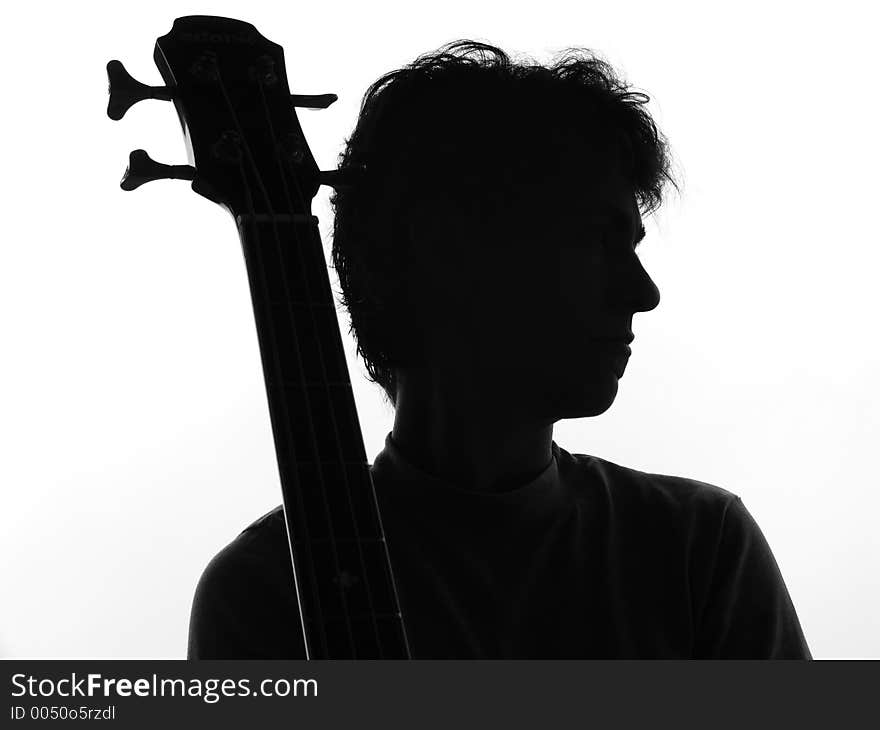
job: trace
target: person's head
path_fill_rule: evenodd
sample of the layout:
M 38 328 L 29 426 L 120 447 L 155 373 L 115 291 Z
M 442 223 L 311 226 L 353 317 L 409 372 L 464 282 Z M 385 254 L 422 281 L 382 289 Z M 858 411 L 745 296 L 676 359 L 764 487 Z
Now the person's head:
M 339 169 L 360 171 L 352 187 L 339 187 L 330 198 L 335 211 L 332 256 L 359 349 L 369 375 L 395 404 L 401 373 L 428 373 L 451 384 L 482 384 L 479 392 L 492 402 L 515 401 L 519 410 L 548 421 L 602 413 L 615 398 L 621 357 L 596 337 L 627 337 L 634 313 L 655 308 L 660 294 L 633 252 L 641 227 L 641 210 L 649 214 L 659 207 L 665 182 L 672 182 L 668 144 L 644 108 L 649 97 L 629 90 L 608 63 L 581 49 L 572 49 L 549 66 L 513 62 L 502 49 L 465 39 L 450 44 L 378 79 L 365 94 L 357 123 L 340 157 Z

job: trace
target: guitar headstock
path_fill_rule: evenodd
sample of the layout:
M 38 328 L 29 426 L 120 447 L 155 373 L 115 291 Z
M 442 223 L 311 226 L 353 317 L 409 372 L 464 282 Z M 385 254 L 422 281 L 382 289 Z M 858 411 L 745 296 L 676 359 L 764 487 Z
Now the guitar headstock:
M 334 185 L 343 181 L 336 171 L 320 172 L 312 155 L 295 112 L 295 107 L 324 108 L 337 99 L 333 94 L 311 96 L 290 94 L 282 47 L 264 38 L 251 23 L 217 16 L 187 16 L 176 19 L 170 32 L 157 39 L 153 57 L 166 86 L 151 88 L 131 78 L 119 61 L 110 61 L 107 67 L 110 84 L 109 117 L 119 120 L 131 105 L 147 98 L 172 100 L 183 130 L 190 165 L 167 166 L 155 162 L 142 150 L 133 151 L 121 186 L 129 191 L 150 180 L 173 177 L 192 180 L 192 190 L 227 208 L 234 215 L 306 214 L 320 184 Z

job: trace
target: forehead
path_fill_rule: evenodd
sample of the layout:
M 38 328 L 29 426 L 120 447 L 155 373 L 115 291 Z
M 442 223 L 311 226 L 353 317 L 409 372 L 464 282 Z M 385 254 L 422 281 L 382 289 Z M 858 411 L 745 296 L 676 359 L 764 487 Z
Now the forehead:
M 580 216 L 585 213 L 590 216 L 606 220 L 614 227 L 629 231 L 641 229 L 641 215 L 632 185 L 623 177 L 616 162 L 599 158 L 574 143 L 562 157 L 552 184 L 544 187 L 547 195 L 555 201 L 551 205 L 561 213 L 560 207 L 569 213 Z

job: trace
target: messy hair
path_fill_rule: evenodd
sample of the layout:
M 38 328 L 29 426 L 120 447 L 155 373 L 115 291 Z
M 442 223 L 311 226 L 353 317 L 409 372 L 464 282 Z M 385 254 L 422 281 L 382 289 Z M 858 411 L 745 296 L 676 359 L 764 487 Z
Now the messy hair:
M 381 77 L 370 86 L 362 99 L 358 120 L 340 155 L 338 168 L 349 184 L 337 186 L 329 199 L 334 211 L 332 259 L 341 287 L 341 302 L 351 317 L 351 328 L 370 380 L 380 385 L 393 406 L 397 401 L 396 369 L 423 364 L 419 323 L 412 321 L 407 296 L 409 262 L 417 255 L 406 227 L 415 204 L 426 201 L 452 201 L 457 211 L 483 221 L 499 215 L 528 180 L 541 180 L 554 173 L 553 156 L 545 154 L 541 140 L 562 129 L 574 129 L 605 160 L 618 166 L 644 214 L 658 209 L 666 181 L 673 183 L 669 145 L 644 107 L 651 98 L 630 88 L 608 63 L 587 49 L 567 48 L 547 67 L 530 60 L 515 63 L 501 48 L 471 40 L 457 40 Z M 589 173 L 600 178 L 610 173 L 607 164 L 597 165 Z

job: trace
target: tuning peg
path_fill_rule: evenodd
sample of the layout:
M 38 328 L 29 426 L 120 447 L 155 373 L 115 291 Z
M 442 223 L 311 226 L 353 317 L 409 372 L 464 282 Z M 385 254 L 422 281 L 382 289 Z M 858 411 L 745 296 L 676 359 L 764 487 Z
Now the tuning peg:
M 120 120 L 129 108 L 139 101 L 150 98 L 170 101 L 173 97 L 173 91 L 166 86 L 152 87 L 139 82 L 130 75 L 119 60 L 110 60 L 106 66 L 109 82 L 109 91 L 110 97 L 107 110 L 107 114 L 111 119 Z
M 156 162 L 142 148 L 131 152 L 129 158 L 129 164 L 120 183 L 121 189 L 129 191 L 135 189 L 144 183 L 159 179 L 182 179 L 193 180 L 195 175 L 195 168 L 189 165 L 168 165 Z
M 299 107 L 311 109 L 324 109 L 328 107 L 339 98 L 336 94 L 328 93 L 330 94 L 312 95 L 307 95 L 291 94 L 290 98 L 292 103 L 295 107 Z
M 353 166 L 334 170 L 319 171 L 318 176 L 319 185 L 326 185 L 338 190 L 345 187 L 353 187 L 361 178 L 364 173 L 364 168 L 361 166 Z

